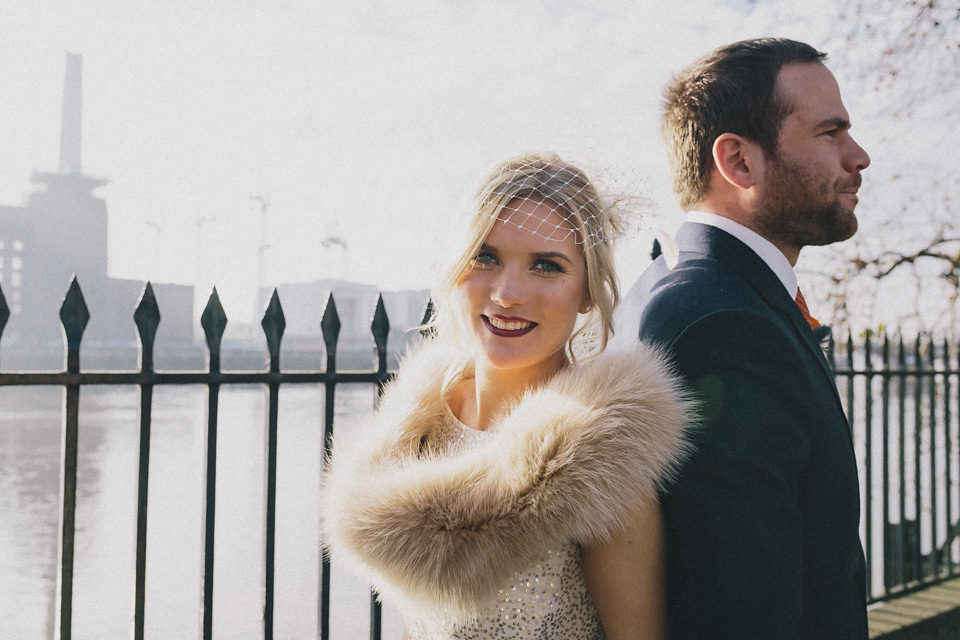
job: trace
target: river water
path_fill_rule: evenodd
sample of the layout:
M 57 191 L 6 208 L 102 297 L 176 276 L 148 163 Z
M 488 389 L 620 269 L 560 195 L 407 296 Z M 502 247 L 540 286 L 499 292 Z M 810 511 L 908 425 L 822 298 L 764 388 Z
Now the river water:
M 134 387 L 84 387 L 81 393 L 73 621 L 74 639 L 131 638 L 133 624 L 139 391 Z M 62 388 L 4 388 L 0 396 L 0 639 L 53 638 L 58 538 Z M 200 637 L 200 623 L 206 388 L 161 386 L 155 387 L 149 488 L 145 631 L 148 638 L 173 639 Z M 266 397 L 262 386 L 225 386 L 221 388 L 217 462 L 214 638 L 260 639 L 262 622 Z M 274 635 L 279 639 L 317 638 L 319 567 L 318 496 L 323 406 L 322 389 L 317 385 L 288 385 L 280 389 Z M 368 588 L 339 568 L 334 558 L 331 613 L 332 638 L 337 640 L 369 637 Z M 337 387 L 335 428 L 339 432 L 357 428 L 373 410 L 373 385 L 357 384 Z M 384 639 L 400 638 L 400 624 L 394 611 L 384 608 Z

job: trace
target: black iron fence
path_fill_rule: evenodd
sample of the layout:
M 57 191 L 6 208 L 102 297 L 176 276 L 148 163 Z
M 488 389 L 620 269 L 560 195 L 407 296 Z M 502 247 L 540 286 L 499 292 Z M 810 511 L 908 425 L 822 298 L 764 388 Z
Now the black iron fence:
M 901 338 L 868 334 L 856 341 L 849 335 L 828 353 L 853 432 L 860 467 L 861 501 L 861 535 L 867 562 L 869 600 L 885 600 L 960 575 L 960 466 L 958 454 L 958 405 L 960 401 L 960 351 L 956 342 L 920 336 L 909 342 Z
M 317 443 L 318 455 L 325 455 L 333 428 L 336 387 L 341 384 L 366 383 L 381 388 L 391 375 L 387 368 L 387 338 L 390 326 L 381 297 L 376 304 L 370 329 L 374 337 L 376 369 L 369 371 L 341 371 L 337 369 L 337 345 L 341 326 L 332 294 L 328 297 L 321 323 L 326 356 L 325 371 L 282 372 L 280 366 L 280 346 L 286 323 L 279 298 L 275 291 L 261 321 L 267 344 L 269 361 L 266 371 L 220 371 L 221 340 L 228 321 L 215 288 L 200 318 L 205 335 L 208 360 L 207 371 L 154 371 L 154 341 L 161 315 L 150 283 L 146 285 L 133 317 L 138 330 L 140 345 L 140 365 L 138 371 L 80 371 L 80 342 L 90 316 L 79 284 L 74 278 L 59 312 L 67 341 L 66 368 L 61 372 L 0 372 L 0 386 L 61 386 L 65 389 L 61 460 L 60 515 L 55 633 L 60 640 L 69 640 L 72 636 L 75 518 L 76 511 L 79 407 L 81 388 L 90 385 L 136 385 L 140 391 L 139 445 L 134 606 L 134 639 L 144 638 L 146 566 L 147 518 L 153 390 L 156 385 L 204 385 L 208 389 L 205 469 L 201 615 L 203 640 L 213 638 L 214 544 L 218 410 L 220 386 L 236 384 L 262 384 L 267 389 L 264 575 L 262 636 L 267 640 L 273 639 L 274 613 L 274 567 L 276 522 L 278 405 L 281 384 L 318 384 L 324 387 L 323 441 Z M 330 601 L 330 566 L 327 558 L 321 558 L 317 638 L 329 639 Z M 371 638 L 379 640 L 381 627 L 379 603 L 370 597 Z M 5 299 L 0 289 L 0 338 L 10 314 Z
M 958 409 L 960 401 L 960 355 L 956 344 L 918 339 L 911 344 L 868 336 L 858 342 L 849 337 L 827 350 L 852 427 L 860 466 L 862 509 L 862 536 L 867 560 L 869 601 L 885 600 L 960 574 L 960 472 Z M 203 385 L 208 389 L 202 574 L 201 635 L 206 640 L 213 637 L 214 542 L 218 400 L 222 384 L 262 384 L 267 389 L 264 574 L 262 636 L 273 639 L 278 405 L 281 384 L 316 384 L 324 387 L 323 442 L 317 442 L 317 455 L 323 455 L 332 433 L 337 384 L 364 383 L 381 388 L 391 375 L 387 366 L 388 318 L 380 298 L 370 323 L 375 345 L 375 371 L 338 371 L 336 361 L 340 322 L 332 294 L 328 298 L 321 322 L 327 364 L 323 371 L 283 372 L 280 366 L 280 346 L 286 323 L 278 295 L 274 293 L 261 321 L 270 358 L 265 371 L 220 371 L 221 339 L 228 322 L 215 288 L 201 316 L 208 358 L 206 371 L 155 371 L 154 340 L 161 316 L 150 283 L 146 287 L 133 316 L 140 337 L 139 368 L 131 371 L 80 371 L 80 344 L 89 316 L 79 284 L 74 279 L 59 311 L 68 347 L 64 372 L 0 372 L 0 386 L 59 386 L 65 388 L 61 459 L 60 516 L 55 631 L 62 640 L 71 638 L 80 389 L 90 385 L 136 385 L 140 392 L 139 446 L 133 636 L 138 640 L 144 638 L 147 522 L 153 389 L 157 385 Z M 319 570 L 317 638 L 330 638 L 330 564 L 322 557 Z M 381 638 L 381 609 L 373 596 L 370 600 L 370 638 Z M 10 314 L 0 289 L 0 338 Z

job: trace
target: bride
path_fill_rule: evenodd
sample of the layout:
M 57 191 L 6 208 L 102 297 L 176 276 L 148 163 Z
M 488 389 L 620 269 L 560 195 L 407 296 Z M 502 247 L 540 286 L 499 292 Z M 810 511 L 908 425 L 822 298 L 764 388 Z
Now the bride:
M 489 175 L 477 193 L 462 252 L 433 294 L 437 311 L 433 336 L 405 357 L 395 381 L 387 387 L 375 418 L 353 439 L 338 438 L 324 474 L 321 513 L 326 550 L 370 580 L 382 597 L 398 606 L 409 640 L 465 638 L 664 638 L 663 533 L 656 492 L 682 456 L 686 404 L 671 373 L 654 350 L 642 344 L 626 352 L 604 352 L 618 295 L 612 242 L 620 227 L 617 215 L 581 169 L 549 153 L 509 159 Z

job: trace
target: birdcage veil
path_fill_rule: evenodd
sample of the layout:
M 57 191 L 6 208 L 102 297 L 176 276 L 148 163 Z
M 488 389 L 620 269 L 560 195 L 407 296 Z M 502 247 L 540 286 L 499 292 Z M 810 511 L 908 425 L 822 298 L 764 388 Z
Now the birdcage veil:
M 478 189 L 474 205 L 480 213 L 550 240 L 563 241 L 571 236 L 586 251 L 604 243 L 611 243 L 624 232 L 627 197 L 607 190 L 581 165 L 563 159 L 551 152 L 519 155 L 499 164 L 488 174 Z M 551 223 L 543 219 L 507 214 L 516 213 L 527 200 L 552 203 L 561 219 L 559 223 Z

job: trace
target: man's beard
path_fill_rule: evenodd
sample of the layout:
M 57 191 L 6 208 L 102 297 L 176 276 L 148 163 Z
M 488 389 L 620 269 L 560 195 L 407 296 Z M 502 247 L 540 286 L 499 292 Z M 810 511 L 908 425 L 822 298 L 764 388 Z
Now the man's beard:
M 762 234 L 775 243 L 800 249 L 805 246 L 821 246 L 845 240 L 853 236 L 857 229 L 858 223 L 852 209 L 848 209 L 840 200 L 840 194 L 843 189 L 856 188 L 861 184 L 859 174 L 849 180 L 849 184 L 821 178 L 801 163 L 796 163 L 779 156 L 771 160 L 768 169 L 769 178 L 763 192 L 758 199 L 755 221 Z

